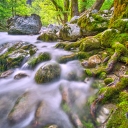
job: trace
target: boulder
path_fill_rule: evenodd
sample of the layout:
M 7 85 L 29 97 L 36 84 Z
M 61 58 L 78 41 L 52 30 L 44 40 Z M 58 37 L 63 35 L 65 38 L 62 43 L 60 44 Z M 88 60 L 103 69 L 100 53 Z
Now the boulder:
M 111 27 L 112 28 L 119 30 L 120 32 L 124 32 L 128 33 L 128 19 L 119 19 L 115 21 L 114 22 Z
M 35 66 L 41 62 L 50 60 L 51 58 L 50 54 L 47 52 L 42 52 L 37 55 L 30 58 L 27 62 L 27 63 L 30 68 L 34 68 Z
M 100 49 L 101 47 L 101 46 L 99 38 L 91 36 L 90 36 L 88 37 L 87 37 L 81 40 L 80 49 L 80 51 L 85 51 L 86 52 L 96 49 Z
M 65 24 L 60 30 L 59 34 L 59 38 L 65 41 L 76 41 L 80 36 L 81 38 L 80 30 L 79 26 L 76 24 Z
M 30 92 L 28 91 L 26 92 L 17 99 L 17 101 L 16 101 L 14 106 L 8 115 L 8 118 L 9 122 L 13 124 L 18 123 L 21 121 L 25 120 L 31 112 L 35 107 L 35 104 L 39 103 L 38 102 L 36 97 L 35 96 L 35 92 Z
M 21 42 L 7 43 L 5 44 L 7 45 L 1 45 L 0 48 L 1 46 L 0 65 L 0 72 L 3 72 L 9 69 L 15 68 L 21 66 L 21 65 L 23 61 L 26 56 L 30 56 L 30 52 L 31 54 L 30 50 L 35 51 L 36 53 L 37 49 L 36 46 L 33 45 L 26 42 L 19 41 Z
M 42 24 L 39 16 L 35 14 L 31 14 L 31 16 L 19 16 L 17 15 L 9 19 L 8 18 L 7 24 L 8 22 L 9 31 L 8 29 L 8 34 L 21 35 L 37 34 L 38 34 L 41 28 Z
M 47 28 L 49 33 L 50 32 L 57 34 L 55 33 L 59 32 L 62 27 L 61 25 L 51 24 L 49 24 Z
M 48 64 L 41 66 L 38 70 L 35 75 L 35 81 L 40 84 L 42 83 L 46 83 L 51 82 L 59 78 L 61 74 L 61 69 L 58 63 L 48 63 Z
M 82 65 L 87 68 L 94 68 L 99 64 L 102 62 L 102 61 L 99 55 L 94 55 L 90 57 L 89 58 L 87 62 L 86 60 L 82 62 Z
M 45 32 L 43 33 L 36 39 L 41 40 L 47 42 L 53 42 L 57 40 L 57 35 L 55 33 L 51 32 Z
M 100 14 L 100 12 L 94 12 L 96 13 L 92 12 L 87 12 L 87 13 L 83 15 L 79 18 L 77 23 L 79 26 L 81 30 L 81 34 L 84 36 L 92 36 L 98 34 L 98 33 L 103 31 L 108 28 L 108 25 L 110 18 L 111 17 L 106 14 Z

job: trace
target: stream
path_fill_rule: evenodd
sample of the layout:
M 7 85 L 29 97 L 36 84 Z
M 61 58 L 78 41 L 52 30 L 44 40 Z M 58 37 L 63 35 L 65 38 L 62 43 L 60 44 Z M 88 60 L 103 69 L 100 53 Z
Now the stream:
M 23 41 L 28 42 L 36 46 L 38 49 L 37 53 L 40 52 L 46 52 L 50 53 L 51 57 L 51 60 L 40 63 L 33 69 L 28 68 L 26 63 L 24 61 L 23 64 L 18 68 L 14 69 L 14 73 L 9 76 L 6 78 L 1 78 L 0 81 L 0 128 L 42 128 L 46 126 L 55 124 L 60 128 L 74 128 L 74 126 L 69 116 L 62 108 L 62 93 L 61 88 L 65 88 L 69 90 L 70 94 L 71 103 L 70 107 L 71 111 L 77 115 L 82 116 L 84 110 L 83 106 L 85 105 L 89 97 L 93 95 L 96 91 L 91 88 L 91 85 L 94 79 L 90 79 L 86 82 L 79 80 L 68 79 L 68 74 L 71 72 L 75 72 L 75 73 L 77 77 L 81 76 L 83 72 L 83 68 L 78 60 L 69 61 L 69 62 L 63 64 L 59 64 L 61 68 L 61 78 L 56 81 L 50 83 L 44 84 L 37 84 L 34 79 L 35 74 L 36 72 L 41 66 L 51 62 L 57 62 L 58 58 L 64 55 L 69 55 L 73 53 L 71 52 L 65 51 L 61 49 L 55 49 L 54 46 L 58 43 L 56 42 L 50 42 L 52 43 L 47 42 L 37 41 L 37 39 L 38 35 L 31 36 L 29 35 L 21 36 L 23 35 L 18 36 L 14 35 L 9 35 L 5 32 L 0 32 L 0 45 L 9 42 Z M 22 96 L 25 92 L 30 92 L 30 94 L 28 98 L 27 107 L 28 108 L 22 108 L 17 111 L 19 115 L 25 111 L 26 112 L 24 117 L 19 121 L 15 122 L 10 122 L 8 118 L 8 116 L 13 107 L 16 103 L 17 99 Z M 39 122 L 33 123 L 35 119 L 35 114 L 39 105 L 43 100 L 43 108 L 40 114 L 38 117 Z M 29 76 L 18 80 L 14 79 L 14 76 L 18 73 L 22 73 L 22 72 L 27 74 Z

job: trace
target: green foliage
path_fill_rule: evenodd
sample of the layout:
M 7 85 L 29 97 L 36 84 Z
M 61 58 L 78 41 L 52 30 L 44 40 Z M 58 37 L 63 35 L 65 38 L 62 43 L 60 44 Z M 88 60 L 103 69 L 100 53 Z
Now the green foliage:
M 105 0 L 105 1 L 100 10 L 103 10 L 110 9 L 111 6 L 114 0 Z

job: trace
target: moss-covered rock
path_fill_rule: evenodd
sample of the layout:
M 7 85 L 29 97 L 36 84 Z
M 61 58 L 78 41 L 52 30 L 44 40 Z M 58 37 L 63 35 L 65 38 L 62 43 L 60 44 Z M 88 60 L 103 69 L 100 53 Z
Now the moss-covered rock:
M 77 22 L 81 29 L 82 36 L 83 35 L 90 36 L 95 35 L 100 32 L 104 31 L 106 28 L 107 30 L 109 18 L 106 18 L 101 15 L 102 14 L 96 13 L 95 14 L 93 13 L 87 12 L 87 14 L 85 14 L 77 20 L 79 21 Z
M 36 56 L 30 58 L 27 63 L 29 66 L 29 67 L 33 68 L 38 64 L 41 62 L 46 61 L 51 59 L 51 55 L 47 52 L 42 52 L 44 53 L 40 53 Z
M 114 39 L 115 39 L 115 36 L 119 33 L 118 30 L 112 29 L 108 29 L 103 32 L 102 33 L 100 39 L 101 37 L 101 45 L 105 47 L 111 47 L 112 44 Z
M 61 69 L 59 65 L 60 64 L 54 63 L 48 63 L 48 64 L 41 66 L 38 70 L 35 75 L 35 80 L 38 84 L 51 82 L 59 78 L 61 73 Z
M 101 47 L 100 40 L 98 38 L 94 37 L 87 37 L 83 39 L 82 38 L 79 49 L 81 51 L 86 51 L 84 52 L 90 51 L 96 49 L 100 49 Z
M 126 33 L 118 33 L 120 32 L 116 29 L 108 29 L 104 31 L 105 32 L 100 33 L 100 37 L 101 43 L 102 46 L 108 48 L 108 47 L 112 47 L 113 43 L 118 42 L 123 43 L 121 44 L 125 44 L 125 43 L 128 39 L 128 34 Z
M 127 116 L 128 112 L 128 101 L 127 103 L 128 99 L 128 92 L 126 91 L 124 91 L 120 93 L 119 98 L 119 103 L 117 104 L 117 108 L 112 115 L 107 124 L 107 128 L 113 128 L 111 127 L 118 128 L 123 128 L 128 127 L 128 114 Z
M 107 85 L 113 82 L 114 80 L 111 78 L 106 78 L 105 80 L 104 78 L 104 83 Z
M 57 37 L 55 33 L 47 32 L 46 32 L 42 34 L 36 39 L 41 40 L 47 42 L 53 42 L 57 40 Z
M 78 42 L 74 42 L 66 45 L 64 49 L 66 50 L 70 50 L 73 49 L 73 50 L 79 47 L 81 43 L 81 41 L 76 41 Z
M 6 70 L 14 68 L 21 66 L 22 62 L 26 56 L 30 56 L 30 49 L 34 51 L 34 54 L 37 50 L 36 46 L 33 45 L 26 42 L 15 42 L 13 43 L 8 43 L 4 45 L 1 46 L 2 52 L 1 50 L 0 53 L 1 51 L 0 60 L 0 72 L 6 71 Z M 4 51 L 5 49 L 5 52 L 2 51 Z
M 125 33 L 126 32 L 127 34 L 128 30 L 128 19 L 119 19 L 115 21 L 114 21 L 111 27 L 112 28 L 119 30 L 121 33 Z
M 76 24 L 65 24 L 60 30 L 59 34 L 59 38 L 65 41 L 76 41 L 80 36 L 81 38 L 80 30 L 79 26 Z
M 84 52 L 77 52 L 75 53 L 74 53 L 70 55 L 66 55 L 59 58 L 58 61 L 60 63 L 65 63 L 72 60 L 75 60 L 80 59 L 78 60 L 87 58 L 88 54 Z
M 56 44 L 55 47 L 55 48 L 59 48 L 64 49 L 64 48 L 67 44 L 67 42 L 60 42 Z

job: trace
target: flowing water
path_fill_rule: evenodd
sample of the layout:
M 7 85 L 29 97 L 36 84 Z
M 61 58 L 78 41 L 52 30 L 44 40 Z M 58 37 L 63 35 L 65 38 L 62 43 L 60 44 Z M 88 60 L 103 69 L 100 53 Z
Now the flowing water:
M 15 36 L 9 35 L 5 32 L 1 32 L 0 35 L 0 44 L 7 43 L 7 42 L 24 41 L 31 43 L 37 46 L 38 50 L 37 52 L 43 52 L 45 51 L 50 53 L 52 57 L 53 58 L 49 61 L 43 62 L 37 65 L 35 69 L 29 69 L 28 70 L 27 65 L 24 61 L 22 65 L 22 66 L 14 70 L 14 73 L 6 78 L 4 78 L 0 79 L 0 128 L 43 128 L 45 125 L 54 124 L 58 125 L 61 128 L 72 128 L 74 127 L 69 117 L 63 110 L 61 106 L 62 106 L 62 93 L 61 88 L 65 88 L 69 90 L 70 98 L 72 102 L 73 103 L 69 106 L 72 108 L 70 108 L 72 112 L 79 115 L 82 114 L 83 110 L 82 106 L 86 103 L 88 97 L 94 93 L 91 88 L 92 79 L 86 82 L 74 80 L 73 79 L 69 80 L 68 78 L 68 74 L 73 71 L 76 75 L 78 78 L 83 73 L 83 69 L 80 64 L 80 62 L 76 60 L 72 61 L 70 61 L 64 64 L 60 64 L 61 68 L 61 78 L 58 80 L 54 82 L 47 84 L 38 84 L 34 81 L 34 77 L 36 72 L 39 68 L 41 66 L 47 63 L 54 62 L 56 62 L 58 58 L 64 55 L 68 55 L 72 52 L 68 52 L 61 49 L 55 49 L 54 46 L 55 46 L 57 42 L 55 42 L 51 43 L 38 41 L 36 40 L 38 35 L 32 36 Z M 27 106 L 29 109 L 27 113 L 21 120 L 16 122 L 16 123 L 9 122 L 8 117 L 9 114 L 18 98 L 22 96 L 25 92 L 30 92 L 30 95 L 28 99 Z M 42 111 L 41 111 L 39 119 L 40 125 L 36 125 L 32 123 L 35 119 L 35 114 L 40 102 L 43 102 L 44 103 Z M 17 80 L 14 79 L 15 74 L 23 72 L 24 73 L 25 73 L 29 76 L 28 77 Z M 23 107 L 18 111 L 19 115 L 25 111 Z

